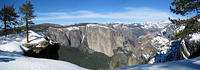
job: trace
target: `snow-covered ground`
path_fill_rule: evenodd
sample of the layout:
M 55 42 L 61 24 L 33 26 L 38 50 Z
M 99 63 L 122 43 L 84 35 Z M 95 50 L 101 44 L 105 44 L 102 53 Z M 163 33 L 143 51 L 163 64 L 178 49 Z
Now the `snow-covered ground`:
M 139 65 L 129 66 L 119 69 L 115 69 L 118 70 L 200 70 L 200 57 L 196 57 L 198 58 L 183 60 L 175 61 L 163 63 L 153 64 L 147 64 Z
M 19 53 L 23 53 L 24 50 L 27 50 L 27 48 L 22 46 L 22 43 L 26 43 L 26 32 L 20 32 L 22 33 L 8 35 L 7 37 L 3 36 L 0 37 L 0 51 L 15 52 Z M 29 43 L 33 43 L 31 44 L 36 43 L 37 43 L 41 41 L 44 41 L 45 40 L 42 34 L 35 33 L 35 32 L 30 30 L 29 33 Z
M 17 34 L 8 35 L 8 37 L 3 37 L 5 36 L 0 37 L 0 70 L 87 70 L 87 69 L 80 67 L 71 63 L 57 60 L 46 59 L 38 58 L 27 57 L 22 55 L 24 50 L 27 50 L 27 48 L 23 47 L 22 44 L 26 42 L 26 33 L 24 32 Z M 43 36 L 43 35 L 36 33 L 32 31 L 29 31 L 29 39 L 30 43 L 37 43 L 41 41 L 45 40 Z
M 37 58 L 27 57 L 17 54 L 9 52 L 6 52 L 0 51 L 0 70 L 87 70 L 87 69 L 80 67 L 71 63 L 62 61 L 47 59 Z
M 14 52 L 17 53 L 23 54 L 23 50 L 25 50 L 22 48 L 26 48 L 22 46 L 22 39 L 23 41 L 26 37 L 26 32 L 22 32 L 22 33 L 17 34 L 13 34 L 6 36 L 8 37 L 2 36 L 0 38 L 0 51 Z

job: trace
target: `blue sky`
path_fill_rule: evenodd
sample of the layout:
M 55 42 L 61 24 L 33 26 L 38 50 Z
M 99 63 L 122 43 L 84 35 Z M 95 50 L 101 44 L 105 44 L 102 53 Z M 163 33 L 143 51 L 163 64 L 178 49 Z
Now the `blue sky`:
M 126 22 L 124 23 L 133 22 L 143 22 L 162 21 L 167 21 L 168 16 L 169 17 L 176 18 L 181 18 L 181 16 L 177 15 L 174 14 L 170 12 L 169 7 L 172 0 L 31 0 L 32 4 L 33 2 L 36 17 L 33 21 L 37 24 L 44 23 L 52 23 L 65 25 L 66 24 L 71 24 L 83 22 L 98 22 L 102 23 L 117 22 Z M 18 11 L 18 7 L 22 5 L 25 1 L 26 0 L 0 0 L 0 8 L 2 8 L 4 4 L 8 5 L 9 4 L 14 4 L 16 8 L 17 12 Z

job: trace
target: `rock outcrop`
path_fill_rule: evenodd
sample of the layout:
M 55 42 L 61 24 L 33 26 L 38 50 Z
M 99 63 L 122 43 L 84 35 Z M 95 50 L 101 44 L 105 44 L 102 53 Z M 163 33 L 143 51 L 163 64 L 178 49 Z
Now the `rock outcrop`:
M 25 38 L 22 42 L 22 46 L 23 46 L 27 49 L 24 49 L 24 55 L 26 56 L 33 57 L 42 58 L 55 59 L 57 60 L 59 58 L 58 53 L 59 47 L 59 43 L 54 42 L 49 39 L 48 37 L 44 37 L 42 34 L 36 33 L 35 32 L 30 30 L 29 33 L 29 43 L 26 42 L 26 40 Z

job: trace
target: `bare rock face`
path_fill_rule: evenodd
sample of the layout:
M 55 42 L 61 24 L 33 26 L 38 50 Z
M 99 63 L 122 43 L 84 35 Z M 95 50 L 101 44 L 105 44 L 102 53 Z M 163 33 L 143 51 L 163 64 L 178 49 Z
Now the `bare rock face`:
M 114 55 L 114 54 L 113 50 L 119 48 L 117 47 L 122 47 L 129 51 L 133 51 L 135 47 L 135 46 L 139 46 L 141 45 L 135 45 L 136 39 L 141 36 L 144 35 L 155 32 L 158 32 L 166 26 L 167 25 L 158 26 L 161 24 L 159 23 L 147 23 L 141 24 L 137 23 L 129 24 L 117 23 L 105 24 L 87 23 L 83 23 L 81 24 L 77 24 L 65 26 L 61 26 L 53 27 L 48 28 L 46 32 L 44 32 L 44 34 L 52 39 L 52 40 L 57 42 L 67 47 L 76 47 L 74 48 L 86 47 L 89 49 L 94 50 L 94 51 L 103 53 L 110 57 Z M 147 43 L 146 45 L 148 45 Z
M 57 42 L 63 44 L 61 45 L 69 46 L 70 44 L 69 39 L 65 33 L 65 32 L 62 31 L 57 29 L 53 28 L 50 27 L 47 31 L 49 31 L 44 33 L 44 34 L 49 37 L 50 37 L 50 39 Z
M 134 46 L 131 45 L 132 40 L 128 40 L 130 35 L 125 35 L 114 29 L 106 26 L 105 25 L 95 24 L 86 24 L 88 25 L 75 26 L 59 28 L 55 28 L 51 27 L 49 29 L 45 34 L 49 36 L 53 40 L 57 42 L 61 43 L 61 45 L 63 45 L 67 47 L 89 47 L 89 49 L 91 49 L 97 52 L 100 52 L 106 54 L 108 56 L 113 56 L 114 53 L 113 52 L 114 49 L 117 49 L 117 47 L 121 47 L 128 46 L 129 44 L 129 49 Z M 132 37 L 136 37 L 135 35 L 131 35 Z
M 83 38 L 81 37 L 83 37 L 81 31 L 76 30 L 74 31 L 69 31 L 67 34 L 67 36 L 69 39 L 71 47 L 79 47 L 81 44 L 81 42 Z
M 95 26 L 90 26 L 88 27 L 87 28 L 87 38 L 88 46 L 89 48 L 94 50 L 98 52 L 102 52 L 107 55 L 110 56 L 114 55 L 113 54 L 113 53 L 112 49 L 113 51 L 112 46 L 112 40 L 111 33 L 112 35 L 112 30 L 109 30 L 111 29 Z

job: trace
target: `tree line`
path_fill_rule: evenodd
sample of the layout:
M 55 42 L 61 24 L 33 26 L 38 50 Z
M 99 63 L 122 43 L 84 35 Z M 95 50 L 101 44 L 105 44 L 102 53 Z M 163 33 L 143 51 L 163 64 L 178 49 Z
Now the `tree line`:
M 0 23 L 4 25 L 1 27 L 1 29 L 3 32 L 6 38 L 7 36 L 8 29 L 17 28 L 14 26 L 21 25 L 25 24 L 26 26 L 25 25 L 26 29 L 26 40 L 27 44 L 29 42 L 28 37 L 28 28 L 29 24 L 35 24 L 31 21 L 34 17 L 35 19 L 34 10 L 33 4 L 31 4 L 31 2 L 26 0 L 26 2 L 22 4 L 23 5 L 19 7 L 19 13 L 15 11 L 14 5 L 4 5 L 4 6 L 0 11 L 0 21 L 1 21 Z M 20 17 L 19 14 L 21 14 L 21 18 L 18 17 Z

